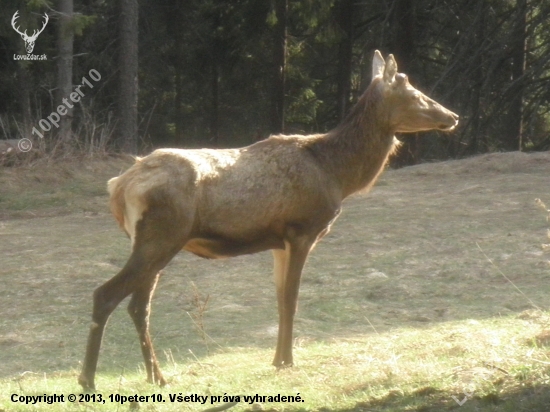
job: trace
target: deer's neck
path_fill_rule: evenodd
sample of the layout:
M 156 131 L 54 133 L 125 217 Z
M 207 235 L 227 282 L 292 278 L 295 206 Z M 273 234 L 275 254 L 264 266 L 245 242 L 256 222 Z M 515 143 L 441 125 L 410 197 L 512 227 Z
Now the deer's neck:
M 369 189 L 373 185 L 395 147 L 395 141 L 394 132 L 389 127 L 387 112 L 383 106 L 383 101 L 376 83 L 374 81 L 341 124 L 318 140 L 313 148 L 322 164 L 330 171 L 341 184 L 344 198 L 358 191 Z

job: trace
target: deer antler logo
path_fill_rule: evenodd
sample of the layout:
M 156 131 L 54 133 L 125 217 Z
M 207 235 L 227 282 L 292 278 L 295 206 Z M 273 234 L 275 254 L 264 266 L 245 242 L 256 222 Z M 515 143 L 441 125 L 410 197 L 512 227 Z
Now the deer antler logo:
M 26 30 L 22 33 L 16 25 L 16 21 L 19 16 L 17 10 L 13 15 L 11 23 L 14 30 L 19 34 L 20 34 L 25 43 L 25 47 L 28 54 L 31 54 L 34 48 L 35 42 L 39 34 L 43 31 L 47 24 L 49 20 L 47 13 L 44 13 L 45 20 L 41 29 L 39 30 L 34 30 L 32 35 L 28 37 Z

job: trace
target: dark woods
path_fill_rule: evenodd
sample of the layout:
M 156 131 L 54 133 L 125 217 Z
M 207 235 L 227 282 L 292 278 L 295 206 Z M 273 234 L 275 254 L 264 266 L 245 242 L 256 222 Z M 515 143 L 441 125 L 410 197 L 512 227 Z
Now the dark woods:
M 0 12 L 0 36 L 2 56 L 0 60 L 0 139 L 18 139 L 26 137 L 53 145 L 60 142 L 89 150 L 100 147 L 107 150 L 146 151 L 153 147 L 228 147 L 248 144 L 278 132 L 291 133 L 323 132 L 335 127 L 370 81 L 370 64 L 375 48 L 395 55 L 401 71 L 409 74 L 412 84 L 461 116 L 461 126 L 451 135 L 428 134 L 399 136 L 405 143 L 395 163 L 399 165 L 434 159 L 446 159 L 499 150 L 546 150 L 550 148 L 550 33 L 549 29 L 550 1 L 504 0 L 487 1 L 397 0 L 314 0 L 302 1 L 280 0 L 119 0 L 115 2 L 79 0 L 36 1 L 6 0 Z M 102 77 L 92 88 L 81 89 L 86 95 L 48 132 L 39 127 L 39 120 L 46 119 L 88 74 L 95 69 Z M 25 43 L 9 24 L 18 9 L 20 30 L 39 29 L 46 11 L 51 19 L 37 39 L 33 53 L 48 56 L 44 61 L 17 60 L 14 55 L 26 55 Z M 44 141 L 32 133 L 33 127 L 44 136 Z

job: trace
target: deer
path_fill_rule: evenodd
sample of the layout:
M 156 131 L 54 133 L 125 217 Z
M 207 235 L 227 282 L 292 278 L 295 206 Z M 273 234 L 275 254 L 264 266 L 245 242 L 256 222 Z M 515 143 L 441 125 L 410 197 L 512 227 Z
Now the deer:
M 162 386 L 167 383 L 161 372 L 149 334 L 150 304 L 162 270 L 181 249 L 207 259 L 225 258 L 271 250 L 274 258 L 274 279 L 278 308 L 279 326 L 273 365 L 278 368 L 293 366 L 293 326 L 302 271 L 309 253 L 328 232 L 340 213 L 343 200 L 354 193 L 370 190 L 399 143 L 394 134 L 433 130 L 450 131 L 457 127 L 459 116 L 417 90 L 409 83 L 407 75 L 399 73 L 394 56 L 390 54 L 385 61 L 380 52 L 375 51 L 372 63 L 372 81 L 353 108 L 338 126 L 324 134 L 302 135 L 275 135 L 246 147 L 235 149 L 158 149 L 146 157 L 140 158 L 123 174 L 109 180 L 110 208 L 116 220 L 131 240 L 131 256 L 117 274 L 94 291 L 91 325 L 79 384 L 86 390 L 95 390 L 95 376 L 102 338 L 108 317 L 124 298 L 131 295 L 128 310 L 136 328 L 149 382 Z
M 45 12 L 44 15 L 45 19 L 43 23 L 42 28 L 38 30 L 34 30 L 32 35 L 30 36 L 27 35 L 27 31 L 21 32 L 19 28 L 16 25 L 16 21 L 19 16 L 17 10 L 13 15 L 11 23 L 14 30 L 19 34 L 20 34 L 25 43 L 25 47 L 28 54 L 32 53 L 34 48 L 36 39 L 42 32 L 45 28 L 49 20 L 49 16 Z

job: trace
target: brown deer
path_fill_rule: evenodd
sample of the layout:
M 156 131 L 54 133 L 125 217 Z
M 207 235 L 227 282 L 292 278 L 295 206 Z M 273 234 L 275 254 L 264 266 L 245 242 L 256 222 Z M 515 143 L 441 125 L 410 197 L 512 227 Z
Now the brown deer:
M 83 368 L 78 382 L 86 389 L 95 389 L 94 379 L 102 337 L 108 317 L 124 298 L 131 294 L 128 310 L 137 330 L 149 382 L 165 385 L 149 334 L 150 303 L 159 277 L 159 272 L 182 248 L 204 258 L 222 258 L 254 253 L 271 249 L 274 257 L 274 271 L 279 317 L 278 339 L 273 363 L 277 368 L 293 365 L 292 343 L 293 324 L 302 269 L 311 250 L 328 231 L 340 212 L 342 201 L 349 195 L 372 186 L 396 145 L 394 134 L 398 132 L 415 132 L 433 129 L 450 131 L 458 124 L 458 117 L 411 86 L 406 75 L 397 72 L 397 64 L 391 54 L 386 63 L 377 50 L 374 55 L 372 82 L 344 121 L 326 134 L 285 136 L 277 135 L 244 148 L 220 150 L 206 149 L 196 150 L 160 149 L 141 159 L 122 175 L 109 180 L 110 205 L 115 218 L 131 239 L 132 252 L 122 271 L 94 291 L 92 320 Z

